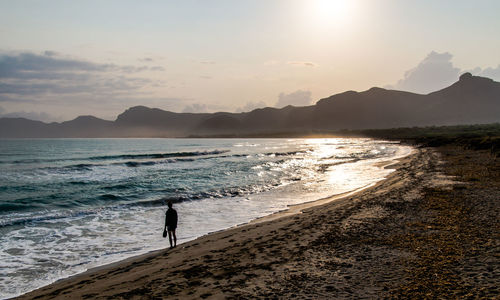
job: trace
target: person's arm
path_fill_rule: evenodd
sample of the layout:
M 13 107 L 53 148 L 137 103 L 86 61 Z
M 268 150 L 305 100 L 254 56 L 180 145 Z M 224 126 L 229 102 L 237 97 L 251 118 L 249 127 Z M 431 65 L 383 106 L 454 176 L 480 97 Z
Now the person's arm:
M 165 220 L 164 231 L 166 230 L 167 226 L 168 219 L 168 215 L 166 212 L 165 216 Z

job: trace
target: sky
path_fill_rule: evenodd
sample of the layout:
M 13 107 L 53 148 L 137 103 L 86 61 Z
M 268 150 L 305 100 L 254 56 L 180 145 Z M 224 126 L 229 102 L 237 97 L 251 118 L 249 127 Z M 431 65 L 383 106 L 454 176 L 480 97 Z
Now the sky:
M 274 107 L 311 105 L 320 99 L 348 90 L 363 91 L 375 86 L 425 94 L 445 87 L 455 82 L 462 73 L 468 72 L 500 81 L 500 0 L 455 1 L 447 0 L 211 0 L 156 0 L 140 1 L 118 0 L 50 0 L 0 0 L 0 117 L 24 117 L 45 122 L 70 120 L 80 115 L 93 115 L 111 121 L 130 106 L 142 105 L 177 112 L 243 112 L 267 106 Z

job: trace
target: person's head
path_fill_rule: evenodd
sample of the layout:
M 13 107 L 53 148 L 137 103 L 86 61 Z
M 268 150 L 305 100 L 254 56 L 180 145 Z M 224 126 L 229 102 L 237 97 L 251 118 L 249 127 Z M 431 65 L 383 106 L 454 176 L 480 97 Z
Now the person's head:
M 168 203 L 167 204 L 169 208 L 172 208 L 172 201 L 168 201 Z

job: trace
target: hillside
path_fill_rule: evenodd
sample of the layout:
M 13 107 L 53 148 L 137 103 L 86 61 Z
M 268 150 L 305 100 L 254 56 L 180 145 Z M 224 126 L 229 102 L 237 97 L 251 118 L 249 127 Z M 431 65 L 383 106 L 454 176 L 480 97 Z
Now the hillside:
M 176 113 L 143 106 L 132 107 L 119 115 L 115 121 L 107 121 L 90 116 L 82 116 L 70 121 L 59 123 L 46 123 L 19 118 L 0 118 L 0 138 L 53 137 L 165 137 L 210 136 L 224 135 L 229 136 L 258 136 L 272 133 L 295 132 L 303 133 L 312 132 L 328 132 L 346 129 L 378 129 L 419 126 L 442 125 L 481 124 L 500 122 L 500 83 L 484 77 L 473 76 L 467 72 L 460 77 L 459 81 L 444 89 L 425 95 L 401 91 L 381 89 L 375 87 L 362 92 L 348 91 L 320 100 L 314 105 L 303 107 L 288 106 L 280 109 L 267 107 L 244 113 Z

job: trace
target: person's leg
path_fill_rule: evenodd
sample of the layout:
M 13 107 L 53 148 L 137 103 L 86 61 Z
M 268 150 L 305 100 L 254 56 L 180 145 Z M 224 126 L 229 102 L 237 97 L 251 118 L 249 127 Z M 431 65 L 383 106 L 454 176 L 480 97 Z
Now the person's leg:
M 173 247 L 172 244 L 172 232 L 170 231 L 168 231 L 168 233 L 170 245 L 171 249 Z
M 176 233 L 175 229 L 171 232 L 173 233 L 174 243 L 174 247 L 176 247 Z

